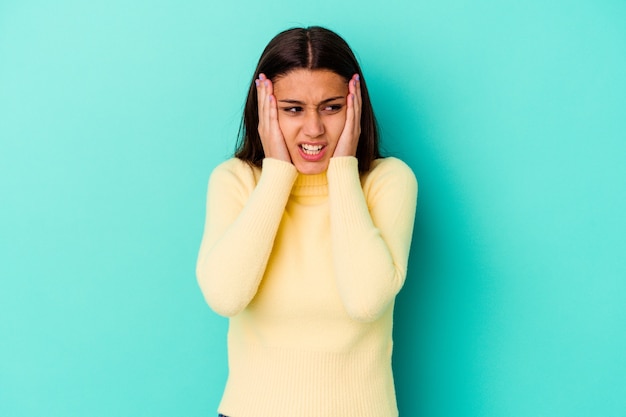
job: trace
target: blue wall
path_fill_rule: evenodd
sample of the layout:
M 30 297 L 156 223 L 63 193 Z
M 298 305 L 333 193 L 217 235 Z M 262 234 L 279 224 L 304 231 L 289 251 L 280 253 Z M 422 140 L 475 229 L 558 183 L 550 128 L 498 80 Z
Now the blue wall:
M 382 128 L 386 153 L 402 157 L 414 170 L 421 184 L 409 279 L 397 302 L 394 363 L 401 416 L 441 417 L 626 416 L 626 3 L 620 0 L 388 1 L 243 2 L 161 1 L 6 1 L 0 4 L 0 416 L 213 416 L 226 375 L 225 322 L 206 307 L 194 278 L 195 259 L 202 232 L 206 181 L 212 168 L 231 154 L 246 89 L 261 49 L 276 32 L 295 25 L 321 24 L 337 31 L 349 41 L 362 63 Z

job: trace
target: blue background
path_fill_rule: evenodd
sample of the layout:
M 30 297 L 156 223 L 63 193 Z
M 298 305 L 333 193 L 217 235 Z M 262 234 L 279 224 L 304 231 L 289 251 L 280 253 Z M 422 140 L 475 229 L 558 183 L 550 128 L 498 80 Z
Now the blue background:
M 501 0 L 251 2 L 78 0 L 47 1 L 0 1 L 0 416 L 213 416 L 226 377 L 225 320 L 208 310 L 196 285 L 194 268 L 203 226 L 206 182 L 212 168 L 232 153 L 246 89 L 263 46 L 279 31 L 297 25 L 323 24 L 344 36 L 360 58 L 382 129 L 385 151 L 408 162 L 421 182 L 409 277 L 396 306 L 394 365 L 401 416 L 626 417 L 626 2 L 618 0 Z

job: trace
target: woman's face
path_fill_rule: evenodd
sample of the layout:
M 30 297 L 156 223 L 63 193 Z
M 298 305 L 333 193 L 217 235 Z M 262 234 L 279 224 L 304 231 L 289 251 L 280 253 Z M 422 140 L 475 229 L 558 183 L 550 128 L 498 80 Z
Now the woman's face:
M 307 174 L 318 174 L 326 171 L 331 157 L 332 157 L 346 121 L 346 103 L 348 92 L 348 85 L 345 79 L 332 71 L 324 70 L 318 70 L 296 69 L 274 80 L 274 94 L 278 111 L 278 122 L 286 143 L 292 162 L 300 173 Z

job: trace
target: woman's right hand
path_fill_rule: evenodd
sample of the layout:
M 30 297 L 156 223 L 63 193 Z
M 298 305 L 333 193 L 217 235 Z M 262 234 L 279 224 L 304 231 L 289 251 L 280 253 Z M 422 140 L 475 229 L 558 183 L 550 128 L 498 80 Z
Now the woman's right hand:
M 257 91 L 258 103 L 259 121 L 258 130 L 262 144 L 265 156 L 271 158 L 282 160 L 291 163 L 291 159 L 282 133 L 278 121 L 278 112 L 276 100 L 273 94 L 273 84 L 262 72 L 255 81 Z

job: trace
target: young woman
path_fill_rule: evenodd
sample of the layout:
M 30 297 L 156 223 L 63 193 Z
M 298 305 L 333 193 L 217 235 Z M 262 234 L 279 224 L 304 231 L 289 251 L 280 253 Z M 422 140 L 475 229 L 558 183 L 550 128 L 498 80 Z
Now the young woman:
M 405 279 L 416 204 L 417 182 L 409 167 L 396 158 L 380 158 L 377 128 L 366 85 L 359 64 L 346 42 L 336 34 L 322 27 L 287 29 L 269 42 L 260 59 L 247 97 L 239 146 L 234 157 L 214 169 L 209 182 L 205 230 L 197 264 L 197 278 L 207 302 L 217 313 L 230 317 L 228 337 L 229 375 L 218 413 L 231 417 L 390 417 L 398 415 L 391 365 L 392 343 L 392 322 L 394 299 Z

